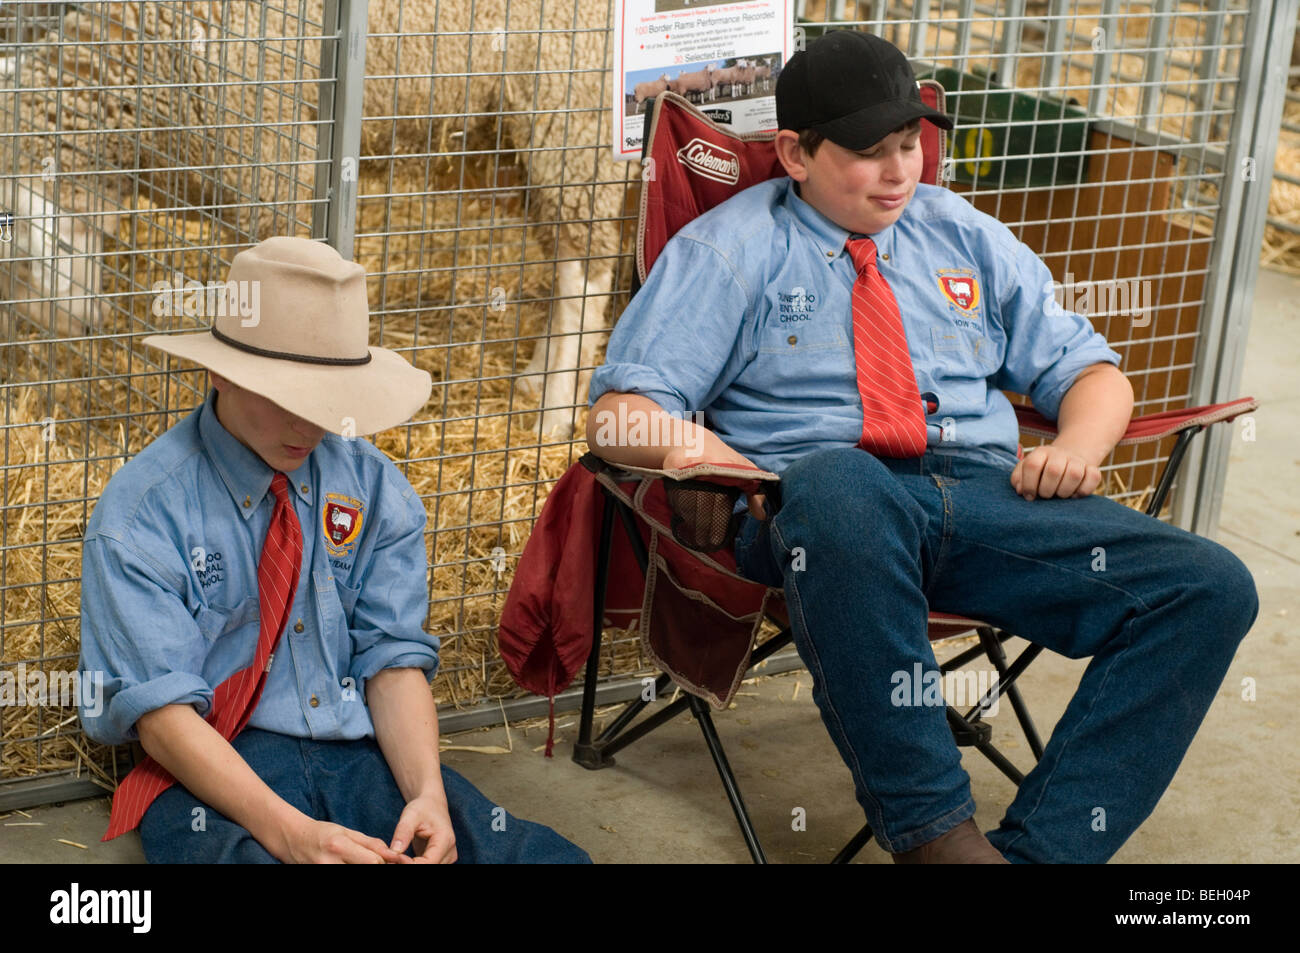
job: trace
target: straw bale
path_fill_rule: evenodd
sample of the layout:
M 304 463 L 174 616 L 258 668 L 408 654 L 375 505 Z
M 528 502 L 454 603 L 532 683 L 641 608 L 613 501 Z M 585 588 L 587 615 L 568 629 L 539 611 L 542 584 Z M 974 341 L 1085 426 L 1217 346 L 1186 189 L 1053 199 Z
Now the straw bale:
M 80 460 L 72 432 L 49 442 L 42 420 L 46 415 L 43 395 L 31 388 L 15 395 L 13 422 L 29 423 L 7 431 L 6 450 L 8 468 L 0 482 L 0 537 L 9 545 L 3 569 L 3 611 L 5 630 L 0 652 L 0 668 L 16 679 L 38 671 L 48 680 L 50 673 L 75 671 L 79 648 L 79 585 L 80 539 L 84 531 L 84 508 L 79 500 L 88 493 L 98 493 L 99 486 L 84 486 L 85 463 Z M 87 742 L 77 743 L 76 708 L 28 705 L 21 707 L 0 706 L 0 780 L 86 767 L 103 773 L 99 765 L 112 761 L 110 751 Z

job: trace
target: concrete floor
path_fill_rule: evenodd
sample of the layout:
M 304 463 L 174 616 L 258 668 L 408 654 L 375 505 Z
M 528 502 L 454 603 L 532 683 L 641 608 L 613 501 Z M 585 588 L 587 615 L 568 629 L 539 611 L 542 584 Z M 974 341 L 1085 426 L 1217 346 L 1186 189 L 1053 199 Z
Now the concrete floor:
M 1300 381 L 1292 370 L 1300 348 L 1300 279 L 1264 270 L 1259 279 L 1241 393 L 1260 397 L 1256 442 L 1233 441 L 1219 537 L 1253 572 L 1262 604 L 1258 620 L 1240 650 L 1180 770 L 1153 815 L 1114 858 L 1119 863 L 1300 862 L 1300 762 L 1291 705 L 1300 695 L 1300 643 L 1289 638 L 1300 612 L 1300 452 L 1291 424 L 1300 410 Z M 745 862 L 749 859 L 696 727 L 685 715 L 619 754 L 616 767 L 590 773 L 568 760 L 576 716 L 562 716 L 555 759 L 541 757 L 545 729 L 487 729 L 446 737 L 445 744 L 513 747 L 510 755 L 448 750 L 443 759 L 515 814 L 549 824 L 588 850 L 597 863 Z M 804 672 L 768 678 L 743 688 L 733 708 L 714 717 L 770 860 L 790 863 L 825 862 L 862 823 L 849 775 L 829 740 L 811 699 L 810 677 Z M 104 797 L 0 817 L 0 862 L 131 863 L 143 861 L 137 834 L 101 845 L 110 803 Z M 1086 664 L 1044 655 L 1022 685 L 1027 700 L 1043 732 L 1060 716 Z M 978 754 L 964 748 L 964 761 L 979 808 L 976 819 L 984 830 L 995 826 L 1014 793 L 1013 786 Z M 996 743 L 1025 770 L 1031 755 L 1017 731 L 1008 705 L 992 722 Z M 872 843 L 859 856 L 863 863 L 888 863 L 888 856 Z M 792 830 L 795 808 L 804 808 L 806 831 Z M 1255 679 L 1255 700 L 1241 698 L 1244 678 Z

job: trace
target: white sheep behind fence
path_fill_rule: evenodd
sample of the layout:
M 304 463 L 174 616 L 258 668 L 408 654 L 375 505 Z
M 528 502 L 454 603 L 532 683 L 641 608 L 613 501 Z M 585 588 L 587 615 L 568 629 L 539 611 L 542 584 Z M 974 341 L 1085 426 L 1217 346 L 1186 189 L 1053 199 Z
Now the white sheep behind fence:
M 98 324 L 100 271 L 99 264 L 104 235 L 116 229 L 118 214 L 106 211 L 95 194 L 77 191 L 59 205 L 47 198 L 44 183 L 37 177 L 0 179 L 0 204 L 21 228 L 10 226 L 14 240 L 0 244 L 0 259 L 9 269 L 12 282 L 20 294 L 5 302 L 18 313 L 12 316 L 7 308 L 0 310 L 0 340 L 11 341 L 17 337 L 18 326 L 11 318 L 17 316 L 66 338 L 85 334 Z
M 8 178 L 10 204 L 28 210 L 27 222 L 61 223 L 83 194 L 86 211 L 49 245 L 61 226 L 19 228 L 12 256 L 42 262 L 39 287 L 58 289 L 80 283 L 93 292 L 67 302 L 69 327 L 95 328 L 94 292 L 100 285 L 98 251 L 113 214 L 128 209 L 133 190 L 154 184 L 171 199 L 205 212 L 250 242 L 294 230 L 314 195 L 319 40 L 300 40 L 294 3 L 286 9 L 250 2 L 169 4 L 116 2 L 87 5 L 67 12 L 58 30 L 23 46 L 13 78 L 18 108 L 10 126 L 19 136 L 19 166 Z M 620 254 L 625 175 L 611 155 L 605 117 L 611 56 L 608 0 L 545 2 L 541 0 L 410 0 L 370 3 L 364 115 L 400 118 L 363 125 L 363 156 L 457 150 L 473 141 L 495 141 L 527 158 L 530 218 L 543 246 L 529 258 L 556 260 L 550 335 L 538 341 L 522 382 L 541 396 L 543 432 L 568 435 L 574 404 L 584 405 L 587 380 L 605 332 L 614 268 Z M 306 16 L 320 21 L 322 0 L 308 0 Z M 224 83 L 225 104 L 212 92 Z
M 585 405 L 587 384 L 607 327 L 614 271 L 621 252 L 626 167 L 613 159 L 607 122 L 612 54 L 609 0 L 439 0 L 407 0 L 402 6 L 406 34 L 400 45 L 385 41 L 372 4 L 371 43 L 367 50 L 367 113 L 408 118 L 363 126 L 363 154 L 383 154 L 393 140 L 417 151 L 431 141 L 436 149 L 456 148 L 455 143 L 496 143 L 525 157 L 529 188 L 528 213 L 544 246 L 529 258 L 556 260 L 550 334 L 538 342 L 521 383 L 541 395 L 543 432 L 566 435 L 573 422 L 573 405 Z M 436 74 L 430 103 L 429 71 Z

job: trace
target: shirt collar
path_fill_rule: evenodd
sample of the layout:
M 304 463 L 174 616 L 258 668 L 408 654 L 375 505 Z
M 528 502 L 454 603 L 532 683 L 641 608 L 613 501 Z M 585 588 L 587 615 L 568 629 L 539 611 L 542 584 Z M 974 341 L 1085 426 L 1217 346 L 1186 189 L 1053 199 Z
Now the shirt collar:
M 247 519 L 257 508 L 268 491 L 275 472 L 262 459 L 236 439 L 220 422 L 216 413 L 216 389 L 210 389 L 199 413 L 198 427 L 201 441 L 209 459 L 220 476 L 240 513 Z M 313 501 L 310 483 L 306 480 L 311 454 L 299 468 L 287 474 L 289 487 L 310 507 Z
M 852 233 L 837 225 L 797 194 L 797 183 L 792 179 L 787 179 L 787 190 L 783 203 L 790 212 L 809 232 L 828 263 L 832 262 L 842 254 L 846 254 L 845 242 L 851 237 L 863 237 L 857 233 Z M 879 251 L 886 252 L 892 241 L 894 224 L 871 236 Z

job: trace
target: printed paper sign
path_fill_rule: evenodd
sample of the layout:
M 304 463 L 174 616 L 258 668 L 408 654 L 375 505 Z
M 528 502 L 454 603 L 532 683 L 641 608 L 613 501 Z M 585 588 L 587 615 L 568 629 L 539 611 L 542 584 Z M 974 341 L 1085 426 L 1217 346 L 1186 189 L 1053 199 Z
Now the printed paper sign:
M 646 111 L 652 98 L 669 89 L 688 99 L 715 121 L 743 134 L 776 129 L 775 82 L 792 51 L 793 0 L 696 0 L 616 0 L 614 99 L 615 159 L 640 159 Z

